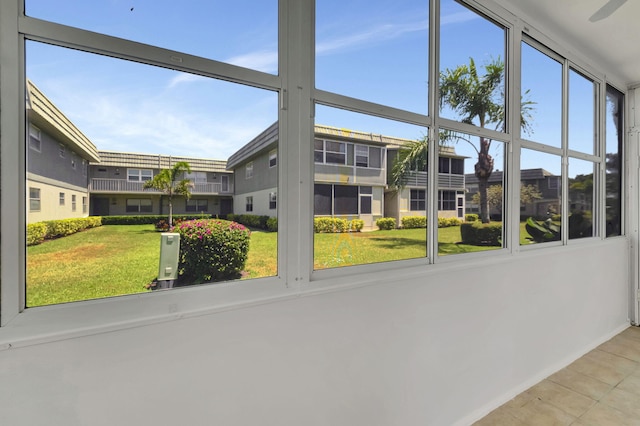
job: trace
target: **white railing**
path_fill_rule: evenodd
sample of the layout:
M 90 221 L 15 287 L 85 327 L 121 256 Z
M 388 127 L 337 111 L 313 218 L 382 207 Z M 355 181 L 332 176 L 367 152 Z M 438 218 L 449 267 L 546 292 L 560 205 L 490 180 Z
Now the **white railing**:
M 89 191 L 92 192 L 129 193 L 142 192 L 160 192 L 156 190 L 143 188 L 143 182 L 130 181 L 123 179 L 92 178 L 90 184 Z M 233 188 L 231 184 L 225 184 L 223 189 L 222 183 L 205 182 L 207 183 L 195 183 L 191 190 L 192 194 L 229 194 L 233 193 Z

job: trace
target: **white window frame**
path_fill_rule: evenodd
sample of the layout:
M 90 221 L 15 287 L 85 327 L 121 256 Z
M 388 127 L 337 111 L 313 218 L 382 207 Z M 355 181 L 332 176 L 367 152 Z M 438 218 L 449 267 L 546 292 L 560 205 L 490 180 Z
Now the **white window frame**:
M 245 179 L 248 179 L 246 180 L 253 178 L 254 174 L 253 173 L 254 165 L 253 161 L 249 162 L 245 165 Z
M 269 208 L 270 210 L 277 209 L 277 193 L 275 192 L 270 192 L 269 195 Z
M 151 317 L 160 320 L 176 316 L 175 309 L 201 313 L 256 302 L 250 283 L 241 281 L 222 286 L 202 286 L 189 292 L 179 290 L 159 297 L 154 294 L 133 295 L 98 301 L 75 303 L 50 309 L 34 309 L 27 315 L 21 315 L 24 305 L 24 251 L 15 248 L 25 246 L 26 192 L 24 155 L 26 134 L 24 89 L 25 85 L 22 38 L 45 40 L 50 43 L 76 47 L 87 52 L 97 52 L 124 60 L 132 60 L 259 87 L 281 93 L 279 140 L 280 147 L 279 188 L 281 209 L 286 215 L 286 224 L 278 234 L 278 277 L 261 278 L 260 297 L 270 300 L 291 297 L 307 289 L 315 291 L 327 285 L 349 286 L 354 274 L 363 272 L 396 279 L 425 271 L 426 264 L 439 262 L 436 257 L 392 263 L 375 264 L 329 271 L 313 271 L 313 237 L 308 231 L 312 229 L 313 201 L 313 146 L 301 140 L 300 135 L 313 135 L 314 103 L 338 107 L 385 118 L 428 126 L 432 137 L 441 125 L 462 132 L 473 132 L 512 144 L 510 151 L 517 156 L 520 143 L 517 134 L 475 129 L 466 124 L 405 111 L 315 89 L 312 76 L 314 45 L 300 41 L 313 40 L 313 2 L 305 0 L 280 0 L 280 29 L 279 64 L 282 72 L 276 75 L 187 55 L 183 57 L 164 47 L 145 48 L 142 44 L 48 22 L 41 26 L 41 21 L 20 14 L 17 1 L 0 2 L 0 36 L 4 56 L 12 66 L 3 65 L 2 108 L 3 139 L 22 143 L 1 143 L 2 205 L 17 207 L 3 209 L 1 291 L 0 326 L 8 326 L 19 339 L 53 339 L 111 329 L 147 323 Z M 509 52 L 517 54 L 521 36 L 522 21 L 489 4 L 484 12 L 511 25 Z M 431 178 L 427 206 L 434 206 L 435 180 Z M 509 84 L 511 104 L 520 103 L 520 95 L 513 93 L 517 84 Z M 431 166 L 437 150 L 433 136 L 430 142 Z M 580 62 L 569 50 L 554 45 L 559 52 Z M 506 129 L 517 129 L 515 114 L 505 119 L 511 123 Z M 429 241 L 435 241 L 437 227 L 429 226 Z M 512 243 L 507 247 L 517 247 L 517 232 L 510 232 Z M 437 218 L 435 212 L 428 217 L 432 225 Z M 437 85 L 427 85 L 434 95 Z M 429 57 L 434 61 L 436 53 L 432 50 Z M 621 83 L 609 82 L 616 87 L 624 87 Z M 429 244 L 431 256 L 436 244 Z M 50 331 L 53 318 L 56 332 Z M 437 69 L 431 77 L 437 79 Z M 306 285 L 292 285 L 294 281 Z M 84 324 L 80 332 L 77 324 Z
M 30 123 L 29 130 L 29 142 L 28 144 L 30 149 L 37 152 L 41 152 L 42 147 L 41 130 L 37 127 Z
M 36 187 L 29 187 L 29 211 L 32 212 L 37 212 L 41 211 L 41 189 Z M 37 208 L 33 208 L 35 203 L 37 203 Z
M 75 194 L 72 194 L 71 197 L 71 206 L 72 212 L 75 212 L 77 208 L 77 203 L 76 198 L 77 198 Z
M 59 192 L 59 206 L 64 206 L 65 204 L 65 193 L 63 192 Z
M 153 169 L 149 169 L 127 168 L 127 181 L 132 182 L 145 182 L 153 179 Z M 132 179 L 133 176 L 136 179 Z
M 254 206 L 253 200 L 253 196 L 246 196 L 245 199 L 245 211 L 248 212 L 253 212 L 253 204 Z
M 276 149 L 269 151 L 269 168 L 273 168 L 277 166 L 277 149 Z

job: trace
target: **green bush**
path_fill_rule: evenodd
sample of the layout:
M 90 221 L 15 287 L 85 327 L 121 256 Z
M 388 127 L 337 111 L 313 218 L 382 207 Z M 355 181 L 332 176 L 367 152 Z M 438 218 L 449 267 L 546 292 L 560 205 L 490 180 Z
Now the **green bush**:
M 396 219 L 394 218 L 389 217 L 385 217 L 376 220 L 376 225 L 379 229 L 380 230 L 391 230 L 396 228 Z
M 479 215 L 477 214 L 471 213 L 467 213 L 469 214 L 465 214 L 465 221 L 468 222 L 474 222 L 479 220 Z
M 359 232 L 363 229 L 364 225 L 364 221 L 360 219 L 352 219 L 349 223 L 349 230 L 352 232 Z
M 254 228 L 260 229 L 269 230 L 268 224 L 270 217 L 265 215 L 239 214 L 227 214 L 227 220 L 234 221 L 243 225 Z
M 277 232 L 278 230 L 278 221 L 276 217 L 269 217 L 266 224 L 267 226 L 267 230 L 271 232 Z
M 227 280 L 239 278 L 247 260 L 250 238 L 250 231 L 244 226 L 235 222 L 213 219 L 195 220 L 183 222 L 174 229 L 181 235 L 179 262 L 179 270 L 178 285 L 186 285 Z
M 501 246 L 502 232 L 502 223 L 492 223 L 484 224 L 478 221 L 460 224 L 461 239 L 463 244 L 486 246 Z
M 349 228 L 348 221 L 342 218 L 326 217 L 319 217 L 314 219 L 314 232 L 319 233 L 339 233 L 346 232 Z
M 168 220 L 168 215 L 123 215 L 119 216 L 106 216 L 102 217 L 102 225 L 136 225 L 149 224 L 158 225 L 162 220 L 166 224 Z M 211 215 L 207 214 L 196 214 L 192 215 L 173 215 L 174 224 L 178 221 L 205 219 L 211 218 Z
M 443 228 L 447 227 L 458 226 L 462 224 L 461 220 L 455 217 L 451 217 L 449 218 L 438 218 L 438 228 Z
M 99 216 L 82 218 L 74 218 L 45 221 L 27 225 L 27 233 L 26 238 L 28 246 L 42 243 L 44 240 L 58 238 L 70 235 L 84 230 L 90 228 L 101 226 L 102 222 Z
M 406 216 L 401 219 L 401 227 L 405 229 L 426 228 L 427 224 L 427 218 L 424 216 Z
M 41 244 L 45 240 L 47 233 L 47 226 L 42 222 L 27 224 L 27 233 L 26 238 L 27 246 L 36 245 Z

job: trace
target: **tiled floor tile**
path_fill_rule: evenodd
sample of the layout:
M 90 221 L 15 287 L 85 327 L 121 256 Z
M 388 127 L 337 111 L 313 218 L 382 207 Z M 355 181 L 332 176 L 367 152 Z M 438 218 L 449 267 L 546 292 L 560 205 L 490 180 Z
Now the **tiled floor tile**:
M 551 381 L 573 390 L 594 400 L 597 400 L 612 389 L 613 385 L 608 384 L 594 378 L 568 368 L 559 371 L 547 379 Z
M 583 414 L 596 403 L 596 401 L 549 380 L 544 380 L 530 389 L 529 392 L 537 397 L 541 400 L 549 403 L 569 414 L 574 417 L 578 417 Z
M 620 383 L 618 384 L 617 388 L 634 394 L 640 399 L 640 372 L 636 372 L 626 378 Z
M 527 424 L 516 418 L 504 407 L 500 407 L 489 414 L 479 421 L 473 424 L 473 426 L 527 426 Z
M 549 403 L 536 398 L 519 409 L 510 409 L 510 413 L 515 417 L 530 426 L 552 426 L 569 425 L 576 420 L 576 417 L 572 416 L 559 408 Z
M 579 422 L 588 426 L 640 426 L 640 419 L 629 418 L 625 413 L 601 403 L 598 403 L 578 420 Z
M 602 398 L 600 402 L 616 409 L 628 415 L 629 418 L 639 419 L 638 420 L 640 424 L 640 409 L 639 398 L 636 394 L 616 388 Z
M 598 347 L 599 350 L 620 356 L 633 361 L 640 362 L 640 340 L 636 341 L 630 339 L 620 338 L 614 338 L 604 343 Z
M 623 379 L 632 373 L 637 368 L 638 363 L 619 356 L 602 351 L 596 349 L 577 360 L 568 367 L 573 370 L 597 379 L 604 382 L 612 385 L 616 385 Z

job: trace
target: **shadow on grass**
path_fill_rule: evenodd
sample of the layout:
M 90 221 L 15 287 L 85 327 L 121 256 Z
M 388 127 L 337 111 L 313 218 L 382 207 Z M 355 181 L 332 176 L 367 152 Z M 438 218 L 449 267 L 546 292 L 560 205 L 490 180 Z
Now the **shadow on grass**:
M 409 246 L 420 247 L 426 247 L 426 235 L 424 240 L 420 240 L 413 238 L 391 237 L 370 237 L 369 239 L 377 243 L 381 248 L 392 249 L 396 249 L 401 250 Z

